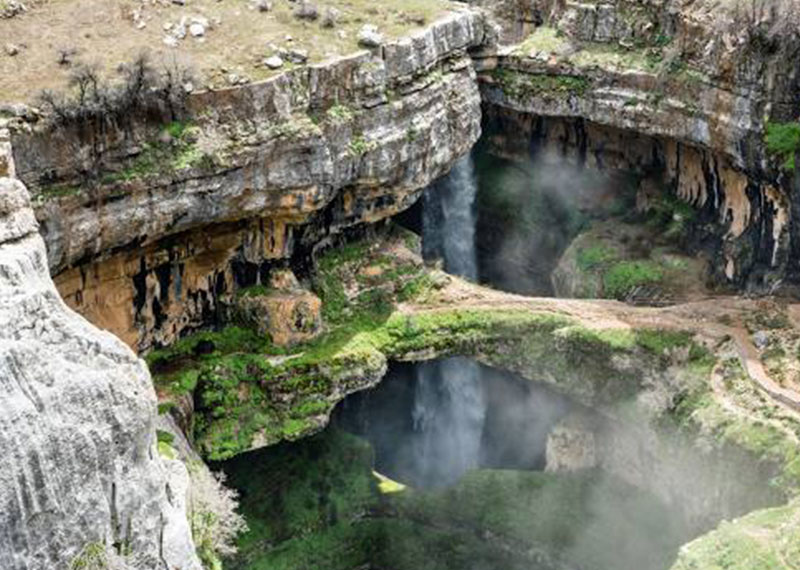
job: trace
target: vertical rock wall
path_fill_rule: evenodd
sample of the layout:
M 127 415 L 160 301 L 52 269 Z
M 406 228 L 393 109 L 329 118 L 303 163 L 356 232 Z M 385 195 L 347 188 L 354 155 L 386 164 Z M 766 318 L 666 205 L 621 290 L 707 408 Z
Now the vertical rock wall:
M 4 463 L 0 475 L 0 567 L 4 570 L 58 570 L 68 568 L 87 546 L 103 545 L 124 555 L 132 567 L 152 569 L 199 570 L 182 501 L 172 497 L 171 481 L 156 451 L 155 436 L 156 399 L 146 366 L 123 344 L 109 333 L 100 331 L 65 306 L 50 278 L 45 249 L 25 187 L 16 180 L 0 177 L 0 411 L 0 453 Z

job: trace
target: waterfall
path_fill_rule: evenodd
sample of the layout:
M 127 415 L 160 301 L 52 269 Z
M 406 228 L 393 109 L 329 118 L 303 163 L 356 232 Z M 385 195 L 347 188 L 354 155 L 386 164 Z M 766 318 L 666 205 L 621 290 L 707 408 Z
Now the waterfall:
M 414 405 L 412 413 L 414 428 L 419 436 L 416 448 L 416 468 L 420 479 L 426 486 L 439 486 L 454 483 L 467 471 L 479 465 L 481 439 L 486 411 L 486 404 L 480 380 L 480 370 L 476 362 L 463 358 L 452 358 L 441 361 L 419 364 L 417 368 Z M 446 271 L 473 280 L 477 279 L 477 264 L 475 246 L 475 215 L 473 209 L 477 188 L 472 158 L 468 155 L 457 162 L 450 174 L 439 181 L 426 191 L 423 206 L 423 247 L 426 257 L 442 257 Z
M 444 261 L 445 270 L 452 274 L 461 276 L 471 280 L 477 280 L 477 259 L 475 245 L 475 235 L 476 219 L 473 208 L 477 192 L 477 186 L 472 158 L 468 155 L 458 161 L 450 173 L 442 179 L 436 182 L 425 192 L 423 204 L 423 252 L 426 258 L 441 257 Z

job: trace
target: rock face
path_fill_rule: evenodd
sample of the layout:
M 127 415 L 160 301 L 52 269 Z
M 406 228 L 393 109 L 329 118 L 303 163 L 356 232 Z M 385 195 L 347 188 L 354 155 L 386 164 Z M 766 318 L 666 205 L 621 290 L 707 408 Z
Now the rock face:
M 363 52 L 325 64 L 304 67 L 259 84 L 190 96 L 187 122 L 193 125 L 191 138 L 169 147 L 171 168 L 141 173 L 142 141 L 158 140 L 163 125 L 133 125 L 128 132 L 27 131 L 23 126 L 15 129 L 12 141 L 18 176 L 31 187 L 52 270 L 68 304 L 102 324 L 139 349 L 173 341 L 185 327 L 203 322 L 203 313 L 216 310 L 220 294 L 253 282 L 233 279 L 238 271 L 257 273 L 265 263 L 309 251 L 324 238 L 354 224 L 379 221 L 408 207 L 431 181 L 445 173 L 477 140 L 480 134 L 480 101 L 475 74 L 465 50 L 483 43 L 484 23 L 479 12 L 460 10 L 416 35 L 383 45 L 376 53 Z M 89 141 L 104 149 L 103 160 L 112 182 L 92 190 L 82 187 L 79 172 L 90 164 Z
M 45 250 L 25 187 L 16 180 L 0 178 L 0 368 L 2 420 L 0 451 L 5 459 L 0 481 L 0 567 L 9 570 L 67 569 L 85 547 L 96 544 L 130 554 L 129 562 L 136 567 L 199 570 L 182 501 L 170 500 L 170 478 L 155 450 L 155 396 L 147 369 L 116 337 L 98 330 L 64 305 L 49 276 Z
M 767 293 L 780 276 L 793 274 L 797 255 L 792 239 L 792 206 L 789 194 L 778 185 L 759 182 L 744 171 L 734 168 L 730 159 L 699 147 L 570 117 L 545 117 L 499 105 L 486 108 L 486 115 L 494 153 L 514 159 L 539 160 L 542 155 L 575 170 L 574 176 L 611 175 L 619 179 L 611 181 L 597 177 L 594 203 L 620 193 L 627 183 L 619 176 L 630 176 L 637 184 L 641 210 L 649 210 L 654 199 L 683 203 L 692 221 L 686 224 L 695 242 L 701 243 L 710 260 L 710 269 L 715 282 Z M 592 196 L 582 196 L 576 205 L 579 209 L 592 204 Z M 570 189 L 564 188 L 564 195 L 569 197 Z
M 793 121 L 796 111 L 786 104 L 799 98 L 798 76 L 792 65 L 800 46 L 791 31 L 797 13 L 788 2 L 775 2 L 762 14 L 712 8 L 712 2 L 633 2 L 628 0 L 577 3 L 546 0 L 507 0 L 490 4 L 503 26 L 502 40 L 513 42 L 527 38 L 523 43 L 490 50 L 476 60 L 484 102 L 512 114 L 580 119 L 588 132 L 591 125 L 625 130 L 633 139 L 646 135 L 663 147 L 656 160 L 668 170 L 672 191 L 688 202 L 717 215 L 724 258 L 717 267 L 734 285 L 766 288 L 780 276 L 798 271 L 798 237 L 789 182 L 763 147 L 765 121 Z M 762 252 L 765 260 L 752 259 Z
M 695 208 L 716 253 L 712 262 L 716 281 L 767 293 L 777 281 L 800 271 L 798 236 L 788 184 L 762 150 L 764 117 L 785 121 L 798 89 L 789 54 L 797 42 L 769 32 L 774 51 L 757 48 L 755 24 L 721 32 L 705 1 L 684 8 L 673 2 L 562 3 L 549 0 L 504 0 L 484 3 L 500 24 L 500 30 L 481 13 L 461 7 L 418 34 L 335 61 L 294 69 L 266 82 L 189 96 L 186 122 L 192 135 L 156 148 L 165 164 L 153 168 L 153 141 L 162 140 L 166 116 L 120 128 L 45 129 L 17 120 L 10 135 L 17 175 L 31 188 L 56 284 L 69 305 L 139 350 L 172 343 L 183 331 L 208 324 L 237 289 L 259 282 L 279 260 L 307 258 L 319 245 L 350 226 L 382 220 L 409 207 L 428 183 L 446 172 L 480 136 L 481 100 L 487 120 L 502 119 L 514 152 L 534 147 L 544 139 L 557 143 L 571 160 L 602 169 L 637 169 Z M 99 152 L 103 171 L 97 188 L 83 186 L 81 173 L 91 170 Z M 533 32 L 520 46 L 497 45 L 496 40 L 518 42 Z M 546 122 L 542 117 L 559 117 L 564 123 Z
M 597 466 L 595 439 L 595 428 L 577 413 L 573 413 L 559 422 L 548 435 L 546 449 L 546 472 L 567 472 L 593 468 Z

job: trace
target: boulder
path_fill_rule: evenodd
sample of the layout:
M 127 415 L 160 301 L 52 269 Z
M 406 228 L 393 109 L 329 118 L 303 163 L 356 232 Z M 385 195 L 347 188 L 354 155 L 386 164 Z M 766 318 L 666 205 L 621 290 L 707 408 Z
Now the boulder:
M 318 18 L 319 14 L 317 7 L 314 3 L 303 0 L 293 13 L 296 18 L 306 20 L 315 20 Z
M 307 62 L 309 56 L 307 50 L 297 48 L 293 48 L 286 51 L 286 59 L 291 62 L 297 64 L 302 64 Z
M 546 465 L 545 470 L 549 472 L 569 472 L 596 467 L 597 463 L 594 430 L 589 419 L 578 413 L 572 413 L 564 418 L 556 425 L 548 436 L 546 447 Z
M 283 59 L 279 55 L 274 55 L 270 57 L 263 60 L 263 64 L 270 69 L 274 70 L 283 67 L 284 63 Z
M 261 335 L 269 335 L 275 345 L 282 346 L 290 346 L 313 339 L 322 332 L 321 301 L 315 294 L 300 287 L 293 273 L 287 270 L 278 272 L 271 281 L 271 287 L 263 290 L 257 289 L 246 290 L 237 298 L 235 312 L 237 320 L 244 325 L 256 328 Z
M 268 12 L 272 10 L 272 2 L 269 0 L 257 0 L 254 5 L 256 9 L 260 12 Z
M 334 28 L 338 23 L 340 17 L 340 13 L 337 9 L 330 7 L 326 8 L 320 25 L 324 28 Z
M 358 41 L 359 45 L 369 48 L 373 48 L 381 46 L 383 43 L 383 37 L 379 32 L 376 26 L 367 24 L 360 29 L 358 36 Z

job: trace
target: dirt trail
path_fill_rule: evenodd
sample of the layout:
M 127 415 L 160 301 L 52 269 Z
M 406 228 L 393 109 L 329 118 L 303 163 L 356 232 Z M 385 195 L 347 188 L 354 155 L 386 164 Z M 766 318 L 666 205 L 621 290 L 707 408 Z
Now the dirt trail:
M 429 305 L 406 308 L 417 311 L 450 309 L 453 305 L 499 310 L 508 309 L 547 312 L 574 318 L 586 327 L 596 329 L 646 327 L 651 328 L 688 330 L 714 345 L 727 338 L 734 342 L 740 360 L 749 378 L 774 401 L 793 414 L 800 414 L 800 393 L 783 387 L 767 373 L 749 333 L 741 323 L 747 315 L 759 310 L 759 300 L 734 297 L 719 297 L 659 308 L 630 306 L 617 301 L 552 298 L 532 298 L 481 287 L 450 276 L 446 285 L 437 295 L 432 309 Z M 800 327 L 800 303 L 785 308 L 793 327 Z
M 753 344 L 747 331 L 743 327 L 730 328 L 730 333 L 736 344 L 740 359 L 750 379 L 754 382 L 774 400 L 790 408 L 796 412 L 800 412 L 800 393 L 782 387 L 771 378 L 761 362 L 757 348 Z

